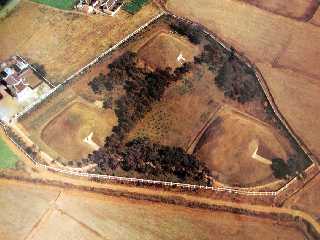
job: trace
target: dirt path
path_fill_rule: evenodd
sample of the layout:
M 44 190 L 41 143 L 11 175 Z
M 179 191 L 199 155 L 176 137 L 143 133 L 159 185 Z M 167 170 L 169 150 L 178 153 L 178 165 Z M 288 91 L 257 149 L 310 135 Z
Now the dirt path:
M 295 218 L 295 217 L 299 217 L 305 220 L 311 224 L 320 235 L 320 224 L 313 218 L 308 214 L 301 211 L 284 208 L 271 207 L 258 205 L 253 205 L 241 203 L 230 202 L 194 196 L 186 195 L 181 194 L 156 191 L 148 189 L 142 189 L 132 188 L 121 186 L 113 186 L 112 189 L 121 189 L 125 188 L 130 191 L 134 190 L 148 194 L 156 192 L 164 197 L 176 197 L 183 198 L 185 202 L 194 203 L 198 203 L 199 205 L 190 204 L 190 206 L 196 207 L 197 206 L 204 206 L 204 205 L 215 207 L 222 207 L 222 209 L 239 209 L 239 213 L 244 213 L 248 211 L 254 215 L 258 214 L 268 213 L 279 214 L 288 214 Z M 44 213 L 40 219 L 35 225 L 30 233 L 25 239 L 32 239 L 32 237 L 41 226 L 49 217 L 52 212 L 56 210 L 60 211 L 56 204 L 57 200 L 63 196 L 63 192 L 68 190 L 56 187 L 51 187 L 60 191 L 60 193 L 51 204 L 48 210 Z M 0 179 L 0 184 L 8 187 L 16 185 L 32 185 L 32 184 L 14 180 L 10 180 Z M 100 185 L 100 187 L 112 187 L 108 184 L 93 184 L 96 185 Z M 85 193 L 87 191 L 75 190 L 71 190 L 81 193 L 81 192 Z M 85 223 L 80 222 L 81 225 Z M 63 211 L 62 214 L 66 214 Z

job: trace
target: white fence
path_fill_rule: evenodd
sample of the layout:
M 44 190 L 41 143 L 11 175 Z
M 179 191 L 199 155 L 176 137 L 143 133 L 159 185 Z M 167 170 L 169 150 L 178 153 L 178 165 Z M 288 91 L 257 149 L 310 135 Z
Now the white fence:
M 227 187 L 212 187 L 197 185 L 160 181 L 143 179 L 122 177 L 108 175 L 104 175 L 85 173 L 81 173 L 76 171 L 63 169 L 46 165 L 40 163 L 27 153 L 10 135 L 7 130 L 10 127 L 5 123 L 0 120 L 0 123 L 9 139 L 38 167 L 41 168 L 66 175 L 75 176 L 120 182 L 121 183 L 139 183 L 149 185 L 164 186 L 177 187 L 187 189 L 202 189 L 211 190 L 217 192 L 224 192 L 241 195 L 252 196 L 270 196 L 274 197 L 286 190 L 297 181 L 299 181 L 297 177 L 293 179 L 280 189 L 276 191 L 267 191 L 259 192 L 246 189 Z M 62 87 L 62 88 L 76 77 L 80 75 L 102 59 L 102 58 L 116 49 L 122 44 L 129 40 L 139 32 L 164 15 L 169 15 L 177 19 L 189 22 L 191 21 L 174 15 L 170 13 L 163 12 L 158 15 L 143 25 L 113 46 L 101 54 L 88 64 L 73 74 L 60 84 L 41 97 L 38 101 L 31 105 L 18 115 L 17 118 L 20 118 L 36 107 Z M 288 131 L 290 135 L 294 138 L 305 153 L 313 161 L 313 157 L 307 149 L 295 135 L 278 110 L 269 91 L 265 82 L 257 68 L 252 65 L 248 60 L 243 58 L 243 56 L 238 55 L 239 58 L 243 60 L 249 67 L 253 69 L 260 84 L 271 106 L 273 111 Z M 222 41 L 198 24 L 205 34 L 209 36 L 221 45 L 224 49 L 231 50 Z M 307 170 L 316 167 L 314 162 Z
M 61 83 L 50 90 L 24 109 L 24 110 L 20 112 L 15 116 L 16 120 L 18 120 L 22 118 L 27 114 L 33 111 L 38 106 L 45 101 L 51 96 L 55 94 L 57 91 L 61 90 L 74 79 L 82 74 L 96 64 L 103 58 L 115 50 L 120 46 L 125 43 L 144 29 L 157 20 L 165 14 L 165 12 L 162 12 L 141 26 L 133 32 L 128 35 L 113 46 L 102 53 L 89 63 L 74 73 L 66 79 Z M 24 59 L 22 57 L 18 56 L 22 59 Z

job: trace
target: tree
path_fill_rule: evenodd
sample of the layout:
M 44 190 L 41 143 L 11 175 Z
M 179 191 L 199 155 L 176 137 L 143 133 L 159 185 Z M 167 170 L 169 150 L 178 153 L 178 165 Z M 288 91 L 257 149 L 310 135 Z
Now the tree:
M 9 0 L 0 0 L 0 6 L 4 6 L 8 1 Z
M 277 178 L 282 179 L 286 179 L 290 174 L 290 172 L 287 164 L 283 159 L 279 158 L 274 158 L 276 159 L 272 159 L 272 163 L 271 168 L 273 172 L 273 175 Z

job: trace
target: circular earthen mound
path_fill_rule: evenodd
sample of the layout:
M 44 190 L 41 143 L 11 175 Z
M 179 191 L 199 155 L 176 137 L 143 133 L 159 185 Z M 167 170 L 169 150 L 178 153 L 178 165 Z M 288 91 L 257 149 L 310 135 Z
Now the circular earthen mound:
M 276 157 L 287 159 L 290 152 L 289 142 L 283 137 L 274 131 L 267 125 L 247 116 L 238 113 L 233 111 L 224 111 L 216 118 L 220 121 L 214 121 L 208 128 L 200 139 L 196 147 L 195 153 L 200 160 L 204 161 L 214 174 L 218 176 L 218 180 L 226 185 L 254 186 L 267 183 L 274 180 L 269 160 Z M 257 154 L 262 157 L 261 159 L 252 157 L 257 147 L 258 146 Z
M 106 111 L 83 103 L 75 102 L 59 114 L 45 126 L 41 134 L 41 137 L 44 142 L 55 151 L 64 158 L 68 160 L 77 160 L 87 156 L 87 155 L 94 150 L 87 144 L 83 142 L 83 139 L 93 132 L 93 141 L 100 146 L 103 146 L 105 137 L 111 133 L 113 126 L 117 124 L 117 120 L 114 112 L 110 110 Z
M 165 69 L 166 67 L 170 67 L 173 69 L 180 66 L 182 65 L 177 60 L 177 58 L 181 53 L 186 60 L 187 61 L 193 61 L 193 57 L 199 54 L 200 50 L 194 45 L 185 39 L 181 37 L 177 37 L 173 35 L 165 33 L 160 33 L 160 34 L 148 42 L 142 47 L 138 50 L 138 57 L 144 61 L 153 68 L 158 68 Z

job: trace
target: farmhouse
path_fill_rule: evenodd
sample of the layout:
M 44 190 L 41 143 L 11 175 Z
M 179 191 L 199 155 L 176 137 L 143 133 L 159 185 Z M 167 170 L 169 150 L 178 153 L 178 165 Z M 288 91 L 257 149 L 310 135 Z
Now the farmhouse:
M 0 86 L 5 88 L 6 91 L 13 97 L 18 97 L 18 99 L 21 94 L 22 95 L 25 90 L 29 85 L 26 81 L 25 77 L 31 69 L 30 69 L 28 64 L 20 60 L 16 57 L 13 57 L 8 60 L 0 64 Z
M 79 4 L 75 7 L 79 10 L 84 12 L 88 14 L 96 14 L 94 13 L 108 14 L 113 16 L 120 8 L 123 2 L 123 0 L 80 0 Z

